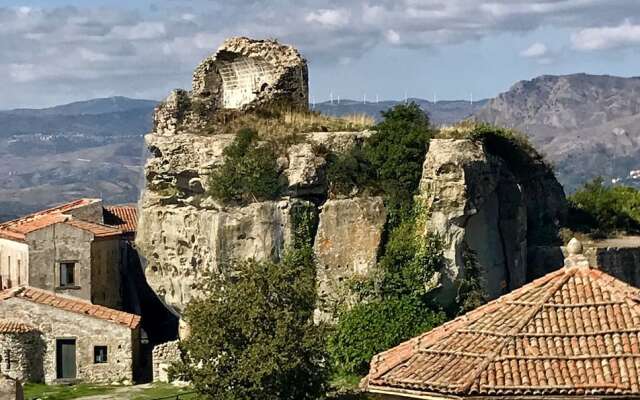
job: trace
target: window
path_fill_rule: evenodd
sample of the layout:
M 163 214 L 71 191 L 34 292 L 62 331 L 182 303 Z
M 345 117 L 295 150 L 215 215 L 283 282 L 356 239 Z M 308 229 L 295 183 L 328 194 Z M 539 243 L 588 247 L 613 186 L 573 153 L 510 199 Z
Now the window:
M 4 353 L 5 369 L 6 371 L 11 370 L 11 353 L 9 349 L 6 349 Z
M 66 287 L 75 285 L 75 262 L 65 262 L 60 264 L 60 287 Z
M 99 363 L 106 363 L 107 361 L 107 346 L 95 346 L 94 349 L 94 363 L 98 364 Z

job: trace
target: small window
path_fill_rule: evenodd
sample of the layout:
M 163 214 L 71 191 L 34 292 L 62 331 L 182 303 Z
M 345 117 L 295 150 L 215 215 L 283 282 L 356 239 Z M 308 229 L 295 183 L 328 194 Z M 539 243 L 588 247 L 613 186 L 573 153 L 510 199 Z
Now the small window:
M 94 349 L 94 363 L 98 364 L 101 363 L 107 363 L 107 346 L 95 346 Z
M 75 262 L 65 262 L 60 264 L 60 287 L 66 287 L 75 285 Z
M 8 349 L 6 349 L 4 353 L 5 369 L 6 371 L 11 370 L 11 351 Z

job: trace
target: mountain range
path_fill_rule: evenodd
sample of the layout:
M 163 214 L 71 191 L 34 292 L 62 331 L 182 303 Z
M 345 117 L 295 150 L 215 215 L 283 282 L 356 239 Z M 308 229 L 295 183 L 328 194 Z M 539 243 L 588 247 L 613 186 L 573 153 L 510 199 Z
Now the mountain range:
M 103 197 L 107 203 L 137 202 L 142 181 L 142 167 L 147 156 L 142 135 L 151 130 L 152 116 L 157 101 L 113 97 L 79 102 L 43 109 L 21 109 L 0 111 L 0 171 L 5 171 L 0 176 L 0 221 L 57 203 L 79 197 Z M 581 74 L 560 76 L 541 76 L 531 80 L 518 82 L 496 98 L 477 101 L 430 101 L 418 98 L 408 99 L 417 103 L 427 112 L 435 125 L 451 124 L 469 117 L 517 129 L 528 135 L 531 141 L 553 164 L 561 182 L 569 192 L 595 176 L 602 176 L 613 181 L 639 186 L 640 168 L 640 78 L 627 78 Z M 362 113 L 381 118 L 381 112 L 399 103 L 395 101 L 365 102 L 350 100 L 314 103 L 313 110 L 332 115 Z

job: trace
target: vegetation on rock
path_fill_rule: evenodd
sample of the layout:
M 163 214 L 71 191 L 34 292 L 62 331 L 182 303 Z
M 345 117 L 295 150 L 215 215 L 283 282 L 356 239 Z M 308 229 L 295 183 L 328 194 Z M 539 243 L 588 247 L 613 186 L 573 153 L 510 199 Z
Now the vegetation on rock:
M 190 301 L 184 316 L 191 328 L 190 336 L 181 342 L 182 361 L 172 366 L 170 372 L 172 376 L 191 381 L 194 387 L 204 398 L 220 400 L 257 399 L 317 399 L 325 392 L 328 377 L 325 359 L 325 345 L 322 326 L 314 325 L 313 312 L 316 304 L 315 273 L 312 250 L 307 246 L 292 250 L 279 262 L 247 260 L 233 262 L 228 268 L 229 274 L 209 276 L 202 284 L 203 297 Z
M 224 149 L 224 163 L 213 171 L 209 179 L 209 194 L 215 198 L 225 202 L 244 203 L 277 199 L 284 184 L 284 178 L 280 173 L 278 165 L 276 152 L 267 144 L 259 144 L 257 131 L 250 129 L 241 129 L 231 144 Z
M 625 186 L 605 186 L 601 177 L 589 182 L 569 197 L 570 211 L 568 228 L 575 232 L 586 234 L 596 238 L 607 237 L 620 233 L 640 233 L 640 193 L 637 189 Z

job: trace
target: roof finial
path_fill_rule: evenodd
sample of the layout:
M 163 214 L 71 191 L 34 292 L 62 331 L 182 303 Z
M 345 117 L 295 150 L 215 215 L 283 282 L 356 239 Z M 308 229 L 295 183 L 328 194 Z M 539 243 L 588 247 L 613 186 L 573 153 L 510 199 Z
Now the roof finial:
M 583 245 L 579 240 L 574 237 L 569 242 L 566 247 L 566 251 L 568 254 L 564 261 L 565 268 L 581 267 L 582 268 L 589 268 L 589 263 L 588 259 L 584 256 L 583 251 Z

